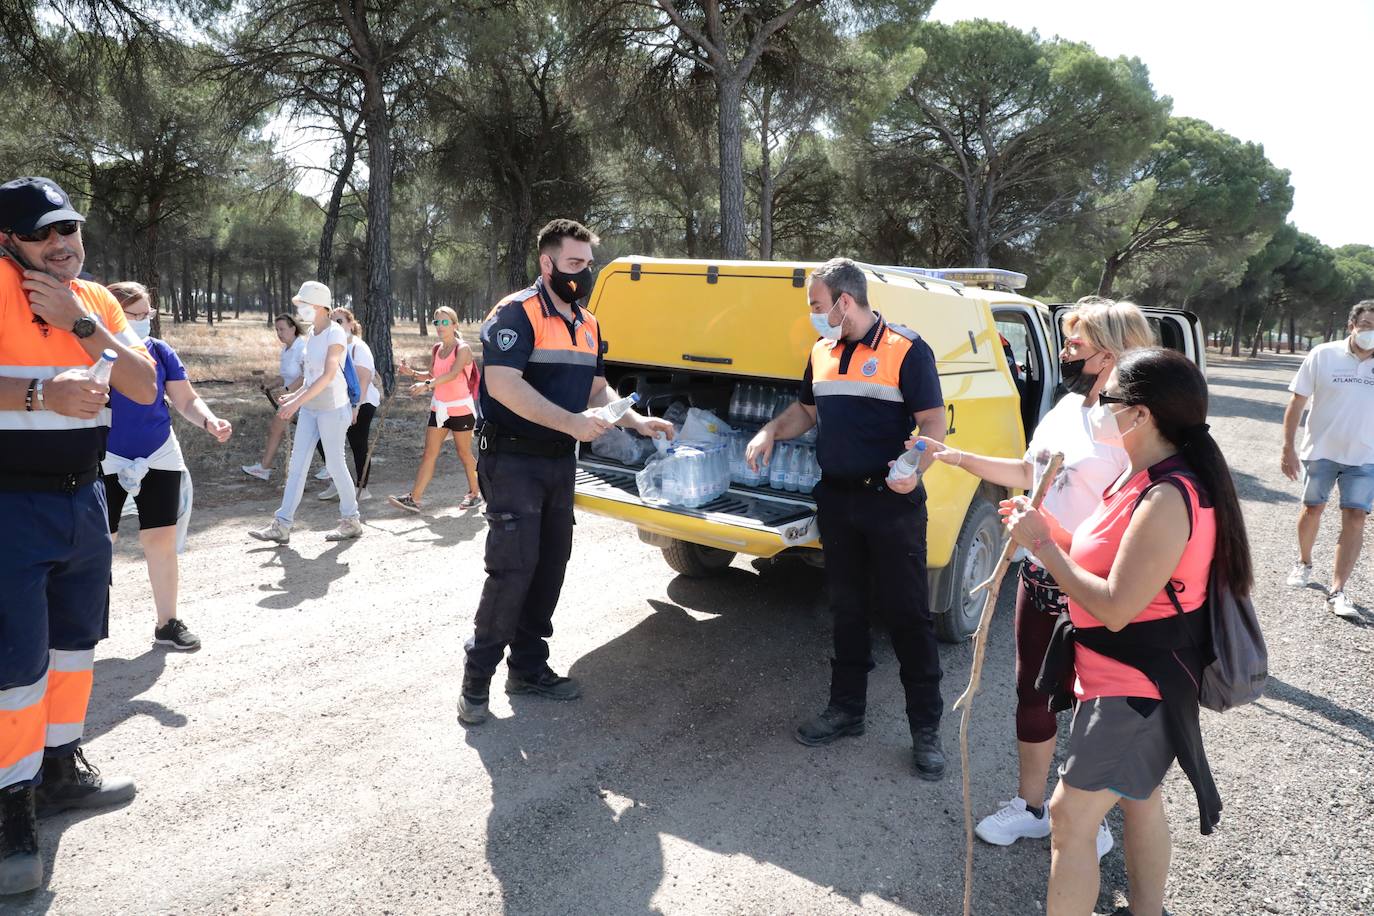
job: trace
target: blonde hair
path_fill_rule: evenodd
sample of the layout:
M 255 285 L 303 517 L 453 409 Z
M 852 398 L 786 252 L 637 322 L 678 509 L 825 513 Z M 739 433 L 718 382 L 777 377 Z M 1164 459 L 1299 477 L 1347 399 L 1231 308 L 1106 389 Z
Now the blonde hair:
M 1065 336 L 1079 336 L 1098 350 L 1105 350 L 1118 357 L 1127 350 L 1156 345 L 1155 335 L 1139 306 L 1127 301 L 1117 301 L 1098 296 L 1088 296 L 1080 299 L 1064 317 L 1061 325 Z
M 141 298 L 147 300 L 151 306 L 152 302 L 149 291 L 145 285 L 134 281 L 121 281 L 109 284 L 107 288 L 119 304 L 122 309 Z
M 348 307 L 337 306 L 331 309 L 331 314 L 338 313 L 342 313 L 346 315 L 350 326 L 349 333 L 354 336 L 361 336 L 361 328 L 354 314 Z
M 447 306 L 441 306 L 433 309 L 433 314 L 448 317 L 452 321 L 456 331 L 459 321 L 458 316 L 455 310 Z

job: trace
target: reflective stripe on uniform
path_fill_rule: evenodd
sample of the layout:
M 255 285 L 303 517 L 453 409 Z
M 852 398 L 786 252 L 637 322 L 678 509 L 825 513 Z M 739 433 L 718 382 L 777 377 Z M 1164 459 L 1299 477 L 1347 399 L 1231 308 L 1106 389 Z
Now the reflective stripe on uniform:
M 63 416 L 51 410 L 0 410 L 0 430 L 20 430 L 24 431 L 85 429 L 111 425 L 110 410 L 105 407 L 95 418 L 85 419 Z M 71 369 L 88 369 L 86 366 L 0 366 L 0 377 L 28 379 L 48 379 Z
M 49 676 L 45 673 L 35 684 L 0 691 L 0 788 L 32 779 L 40 769 L 43 754 L 46 719 L 45 695 Z
M 901 390 L 897 386 L 863 381 L 823 380 L 825 381 L 813 381 L 813 393 L 815 397 L 840 396 L 863 397 L 898 403 L 904 402 Z
M 597 353 L 568 349 L 553 349 L 536 347 L 531 354 L 528 361 L 532 363 L 559 364 L 565 364 L 583 366 L 596 366 Z
M 93 681 L 94 650 L 55 650 L 50 650 L 49 681 L 47 696 L 47 722 L 46 743 L 47 747 L 60 747 L 78 740 L 81 736 Z

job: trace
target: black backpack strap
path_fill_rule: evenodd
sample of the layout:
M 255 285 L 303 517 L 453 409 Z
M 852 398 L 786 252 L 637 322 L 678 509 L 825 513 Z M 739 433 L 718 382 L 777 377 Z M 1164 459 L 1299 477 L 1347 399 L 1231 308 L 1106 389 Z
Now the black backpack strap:
M 1154 488 L 1162 484 L 1168 484 L 1176 488 L 1184 500 L 1185 508 L 1189 521 L 1189 541 L 1194 529 L 1194 519 L 1192 503 L 1188 489 L 1183 481 L 1186 477 L 1195 487 L 1199 486 L 1197 479 L 1188 473 L 1174 471 L 1150 482 L 1141 493 L 1132 509 L 1132 513 Z

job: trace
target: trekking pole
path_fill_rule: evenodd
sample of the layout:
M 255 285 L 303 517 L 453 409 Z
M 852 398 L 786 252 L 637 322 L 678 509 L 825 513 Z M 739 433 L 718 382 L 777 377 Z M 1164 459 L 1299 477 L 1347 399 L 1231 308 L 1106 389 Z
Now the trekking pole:
M 376 448 L 384 432 L 386 418 L 392 404 L 400 390 L 401 386 L 398 380 L 393 386 L 392 392 L 386 398 L 378 415 L 378 428 L 370 443 L 363 469 L 359 471 L 359 480 L 366 480 L 370 469 L 370 464 Z
M 962 712 L 959 732 L 966 846 L 963 916 L 970 916 L 972 899 L 974 840 L 971 800 L 968 730 L 973 699 L 979 688 L 988 634 L 1003 579 L 1010 566 L 1016 547 L 1014 540 L 1008 538 L 992 576 L 972 589 L 969 598 L 986 588 L 987 592 L 974 639 L 974 656 L 968 685 L 963 693 L 954 703 L 952 708 Z M 1048 467 L 1034 488 L 1030 504 L 1031 508 L 1039 508 L 1046 492 L 1057 475 L 1064 458 L 1062 452 L 1051 455 Z

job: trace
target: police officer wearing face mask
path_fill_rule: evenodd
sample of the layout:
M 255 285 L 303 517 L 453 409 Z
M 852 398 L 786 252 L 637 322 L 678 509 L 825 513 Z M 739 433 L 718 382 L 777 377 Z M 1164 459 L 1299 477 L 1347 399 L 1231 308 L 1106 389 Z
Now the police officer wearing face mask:
M 926 563 L 926 510 L 924 489 L 915 477 L 899 482 L 887 481 L 888 465 L 901 454 L 914 425 L 933 442 L 942 442 L 946 428 L 944 402 L 932 350 L 914 331 L 890 323 L 868 306 L 866 276 L 856 263 L 839 257 L 814 270 L 807 287 L 812 321 L 819 335 L 806 367 L 800 399 L 762 429 L 748 446 L 746 457 L 752 467 L 767 462 L 776 440 L 795 438 L 819 422 L 817 453 L 823 476 L 815 492 L 831 609 L 834 615 L 834 652 L 829 703 L 820 714 L 802 724 L 794 733 L 799 742 L 816 747 L 864 731 L 868 672 L 872 669 L 870 618 L 880 621 L 890 632 L 905 693 L 917 776 L 933 781 L 942 777 L 946 765 L 938 731 L 942 710 L 939 657 L 929 609 Z
M 599 240 L 582 224 L 565 218 L 549 222 L 537 236 L 540 276 L 532 286 L 505 298 L 492 311 L 481 328 L 484 368 L 479 389 L 483 425 L 477 430 L 479 487 L 487 504 L 486 577 L 476 614 L 474 635 L 468 644 L 459 713 L 460 721 L 473 726 L 487 719 L 490 681 L 508 647 L 506 691 L 562 700 L 576 700 L 581 690 L 570 678 L 557 675 L 548 664 L 552 620 L 571 550 L 576 443 L 593 441 L 612 426 L 596 413 L 617 396 L 606 382 L 599 325 L 586 307 L 593 289 L 593 247 Z M 629 412 L 615 424 L 651 436 L 660 431 L 672 437 L 671 423 Z

